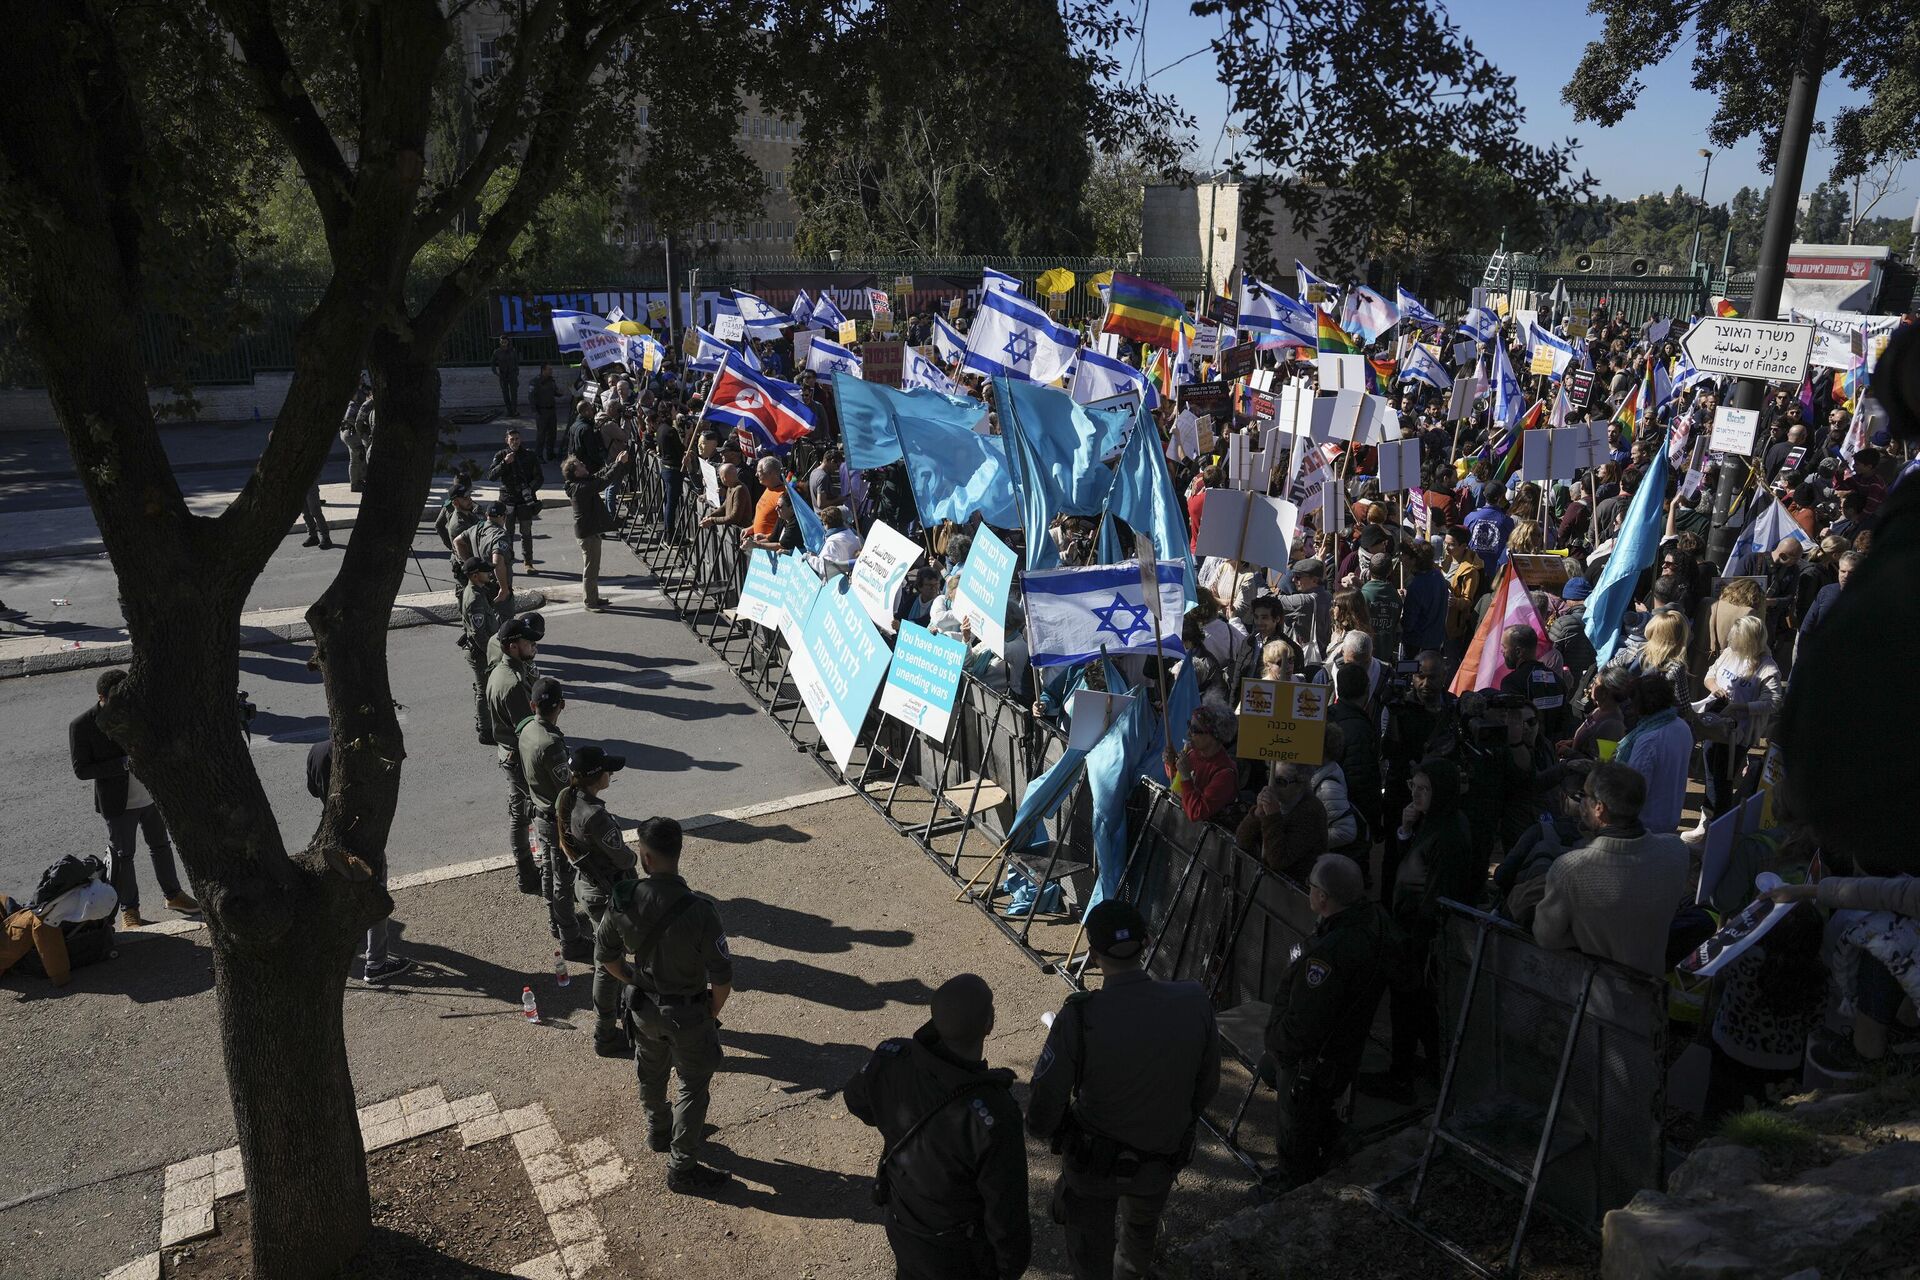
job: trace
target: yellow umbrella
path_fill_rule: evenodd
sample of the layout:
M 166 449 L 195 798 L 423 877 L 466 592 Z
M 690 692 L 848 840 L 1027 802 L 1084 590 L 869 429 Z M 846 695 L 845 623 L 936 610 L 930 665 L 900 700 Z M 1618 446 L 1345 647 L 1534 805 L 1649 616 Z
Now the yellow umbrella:
M 1097 274 L 1090 279 L 1085 286 L 1088 293 L 1097 298 L 1101 296 L 1100 291 L 1102 286 L 1110 287 L 1112 283 L 1113 271 L 1108 270 Z
M 630 336 L 639 336 L 650 331 L 636 321 L 624 319 L 613 323 L 609 326 L 610 331 L 619 334 Z
M 1036 280 L 1035 285 L 1036 293 L 1043 295 L 1065 294 L 1075 286 L 1075 275 L 1063 267 L 1056 267 L 1041 274 Z

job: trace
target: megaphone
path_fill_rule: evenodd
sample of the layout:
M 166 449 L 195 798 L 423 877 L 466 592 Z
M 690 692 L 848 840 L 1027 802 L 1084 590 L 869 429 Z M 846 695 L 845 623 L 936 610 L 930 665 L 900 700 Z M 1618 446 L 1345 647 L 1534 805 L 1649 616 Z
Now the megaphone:
M 1632 260 L 1630 267 L 1631 274 L 1638 276 L 1645 276 L 1649 269 L 1648 259 L 1641 257 Z
M 1583 253 L 1577 256 L 1574 262 L 1575 269 L 1584 273 L 1593 271 L 1594 261 L 1592 255 Z

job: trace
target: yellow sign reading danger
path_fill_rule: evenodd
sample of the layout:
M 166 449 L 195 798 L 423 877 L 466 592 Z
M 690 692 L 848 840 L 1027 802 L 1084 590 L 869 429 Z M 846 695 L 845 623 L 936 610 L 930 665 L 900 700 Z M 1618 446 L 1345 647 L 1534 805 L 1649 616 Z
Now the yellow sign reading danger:
M 1324 762 L 1328 692 L 1327 686 L 1296 682 L 1271 681 L 1249 681 L 1243 685 L 1236 756 L 1276 763 L 1301 763 L 1317 765 Z

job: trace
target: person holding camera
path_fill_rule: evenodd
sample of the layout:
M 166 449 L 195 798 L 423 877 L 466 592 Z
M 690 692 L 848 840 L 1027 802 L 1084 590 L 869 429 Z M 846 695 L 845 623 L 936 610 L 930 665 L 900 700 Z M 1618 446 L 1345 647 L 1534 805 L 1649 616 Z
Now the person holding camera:
M 929 1020 L 910 1037 L 884 1040 L 843 1090 L 848 1112 L 881 1132 L 886 1143 L 876 1170 L 872 1199 L 884 1209 L 887 1238 L 895 1257 L 896 1275 L 907 1280 L 999 1280 L 1024 1274 L 1032 1252 L 1027 1163 L 1018 1107 L 1010 1092 L 1014 1072 L 986 1067 L 984 1044 L 994 1025 L 993 996 L 987 982 L 973 974 L 960 974 L 941 985 L 932 996 Z
M 1221 1082 L 1219 1036 L 1209 998 L 1201 983 L 1160 981 L 1144 970 L 1147 925 L 1133 904 L 1111 897 L 1096 904 L 1084 917 L 1090 953 L 1104 980 L 1099 990 L 1073 993 L 1054 1022 L 1031 1082 L 1027 1127 L 1062 1155 L 1063 1172 L 1051 1201 L 1052 1219 L 1065 1227 L 1069 1267 L 1076 1280 L 1149 1275 L 1161 1215 L 1179 1171 L 1190 1161 L 1198 1119 Z M 1116 1241 L 1116 1211 L 1124 1226 Z
M 569 455 L 562 466 L 563 476 L 574 519 L 574 532 L 581 548 L 584 609 L 598 613 L 606 608 L 598 588 L 603 535 L 617 529 L 620 523 L 607 506 L 602 496 L 602 490 L 615 471 L 629 460 L 631 454 L 624 450 L 598 471 L 591 471 L 579 457 Z
M 511 427 L 505 434 L 505 447 L 494 455 L 487 477 L 500 485 L 502 500 L 508 505 L 507 538 L 509 559 L 513 534 L 517 529 L 521 542 L 525 567 L 530 574 L 534 567 L 532 522 L 537 518 L 540 506 L 538 492 L 545 479 L 538 454 L 523 445 L 520 430 Z

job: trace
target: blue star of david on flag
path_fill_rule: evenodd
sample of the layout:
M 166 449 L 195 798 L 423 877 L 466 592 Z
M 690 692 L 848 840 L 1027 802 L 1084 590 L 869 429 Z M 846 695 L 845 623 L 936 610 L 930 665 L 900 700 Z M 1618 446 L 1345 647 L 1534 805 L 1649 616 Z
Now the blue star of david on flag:
M 1011 364 L 1020 365 L 1031 362 L 1037 345 L 1031 334 L 1016 331 L 1010 335 L 1002 348 L 1003 353 L 1007 355 Z
M 1146 621 L 1149 611 L 1145 604 L 1132 604 L 1117 592 L 1109 605 L 1092 609 L 1092 613 L 1101 620 L 1096 632 L 1110 632 L 1118 638 L 1117 643 L 1122 646 L 1127 645 L 1134 634 L 1151 630 L 1150 624 Z M 1124 631 L 1115 621 L 1116 617 L 1122 614 L 1128 615 Z

